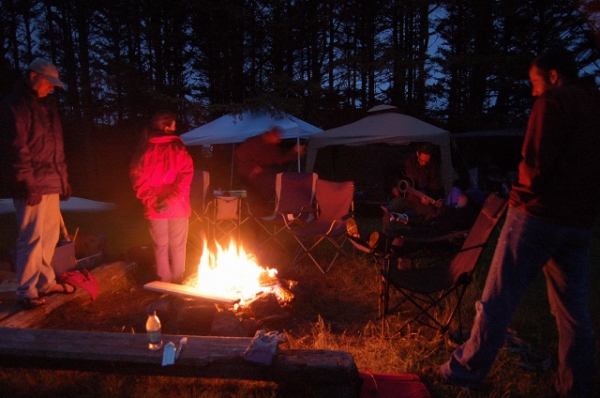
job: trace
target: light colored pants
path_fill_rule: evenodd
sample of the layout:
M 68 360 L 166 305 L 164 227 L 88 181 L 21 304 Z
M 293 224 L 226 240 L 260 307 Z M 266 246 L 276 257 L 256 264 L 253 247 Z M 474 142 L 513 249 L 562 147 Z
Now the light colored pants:
M 185 269 L 186 247 L 188 231 L 188 218 L 178 218 L 174 219 L 149 219 L 149 231 L 154 243 L 154 250 L 156 262 L 157 273 L 161 281 L 166 282 L 181 283 L 183 280 L 183 274 Z
M 34 298 L 45 293 L 55 285 L 56 277 L 52 263 L 54 253 L 60 234 L 60 211 L 58 194 L 42 195 L 41 204 L 34 206 L 27 206 L 23 199 L 13 199 L 19 232 L 16 249 L 16 269 L 18 280 L 17 296 L 19 299 L 26 298 Z

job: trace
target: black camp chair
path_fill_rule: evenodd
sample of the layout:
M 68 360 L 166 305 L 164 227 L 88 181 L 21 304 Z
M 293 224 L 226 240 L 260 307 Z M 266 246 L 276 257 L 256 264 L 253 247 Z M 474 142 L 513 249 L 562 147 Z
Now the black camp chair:
M 482 252 L 499 220 L 507 209 L 507 200 L 492 194 L 487 199 L 474 224 L 459 251 L 451 258 L 443 256 L 434 263 L 426 267 L 403 269 L 399 258 L 393 255 L 379 256 L 378 261 L 381 267 L 382 278 L 380 300 L 380 317 L 384 317 L 395 311 L 406 302 L 411 303 L 418 312 L 402 325 L 401 329 L 414 321 L 443 332 L 447 331 L 450 324 L 457 312 L 461 326 L 460 311 L 460 306 L 466 290 L 472 281 L 474 272 Z M 450 314 L 444 321 L 439 314 L 439 305 L 452 294 L 456 295 L 456 300 L 450 308 Z M 390 308 L 390 290 L 392 286 L 400 295 L 400 300 L 394 307 Z

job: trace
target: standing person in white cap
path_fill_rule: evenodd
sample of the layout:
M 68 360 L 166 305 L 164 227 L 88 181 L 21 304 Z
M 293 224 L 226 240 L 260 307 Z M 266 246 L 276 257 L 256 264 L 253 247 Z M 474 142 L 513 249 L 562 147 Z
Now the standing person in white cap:
M 23 82 L 18 82 L 13 93 L 3 98 L 0 104 L 0 154 L 2 166 L 3 195 L 13 197 L 19 232 L 16 248 L 16 269 L 18 280 L 17 299 L 20 306 L 27 309 L 43 306 L 46 302 L 44 296 L 55 293 L 71 294 L 76 288 L 68 283 L 57 283 L 52 261 L 54 251 L 60 235 L 60 213 L 59 200 L 67 200 L 72 193 L 68 181 L 63 144 L 63 133 L 55 101 L 49 94 L 57 87 L 64 88 L 56 66 L 46 59 L 37 58 L 28 67 Z

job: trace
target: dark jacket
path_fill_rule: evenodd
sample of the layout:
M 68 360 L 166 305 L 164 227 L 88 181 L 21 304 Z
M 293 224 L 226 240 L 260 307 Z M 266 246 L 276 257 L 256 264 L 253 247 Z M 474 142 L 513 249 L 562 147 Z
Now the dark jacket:
M 297 153 L 293 151 L 284 154 L 279 144 L 266 142 L 264 138 L 265 134 L 249 138 L 236 149 L 235 155 L 237 166 L 237 171 L 240 176 L 247 178 L 251 176 L 256 167 L 260 167 L 260 169 L 264 170 L 276 165 L 282 165 L 292 161 L 297 158 Z
M 416 154 L 412 153 L 407 159 L 405 163 L 405 168 L 404 172 L 405 176 L 412 178 L 415 184 L 414 188 L 424 193 L 428 196 L 436 200 L 445 198 L 444 189 L 439 168 L 434 162 L 433 159 L 425 166 L 420 166 Z M 413 197 L 412 199 L 420 203 L 420 198 Z
M 518 181 L 514 184 L 510 194 L 510 205 L 519 208 L 529 215 L 564 225 L 591 228 L 598 215 L 600 195 L 600 94 L 595 85 L 582 80 L 578 81 L 545 91 L 534 103 L 530 117 L 522 151 L 523 158 L 520 163 Z
M 2 196 L 7 196 L 15 198 L 25 198 L 28 190 L 36 188 L 42 194 L 64 193 L 68 183 L 67 170 L 64 153 L 63 134 L 57 107 L 52 97 L 37 99 L 37 93 L 24 84 L 18 84 L 14 92 L 3 99 L 0 105 L 0 152 L 2 168 Z

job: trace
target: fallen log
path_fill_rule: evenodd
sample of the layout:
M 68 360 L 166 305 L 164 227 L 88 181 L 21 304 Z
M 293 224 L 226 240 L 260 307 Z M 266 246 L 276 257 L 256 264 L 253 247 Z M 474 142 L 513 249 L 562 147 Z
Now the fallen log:
M 0 312 L 0 327 L 21 328 L 32 328 L 37 327 L 43 322 L 47 315 L 55 309 L 72 300 L 91 301 L 90 295 L 86 290 L 79 288 L 74 294 L 55 294 L 47 297 L 45 306 L 25 311 L 20 310 L 20 307 L 16 303 L 16 295 L 13 304 L 5 306 Z M 126 276 L 136 265 L 135 263 L 116 262 L 95 268 L 90 271 L 96 278 L 99 284 L 99 295 L 110 289 L 114 282 Z
M 301 350 L 295 349 L 283 350 L 275 357 L 271 366 L 261 366 L 244 361 L 241 355 L 253 339 L 244 337 L 210 337 L 186 336 L 188 340 L 174 365 L 162 366 L 162 350 L 154 351 L 149 350 L 146 334 L 134 334 L 33 329 L 0 328 L 0 362 L 2 367 L 16 367 L 89 371 L 186 377 L 213 378 L 266 381 L 309 387 L 313 391 L 319 391 L 316 396 L 339 397 L 359 397 L 361 382 L 357 368 L 351 355 L 342 351 L 320 350 Z M 178 343 L 183 335 L 163 335 L 163 341 Z

